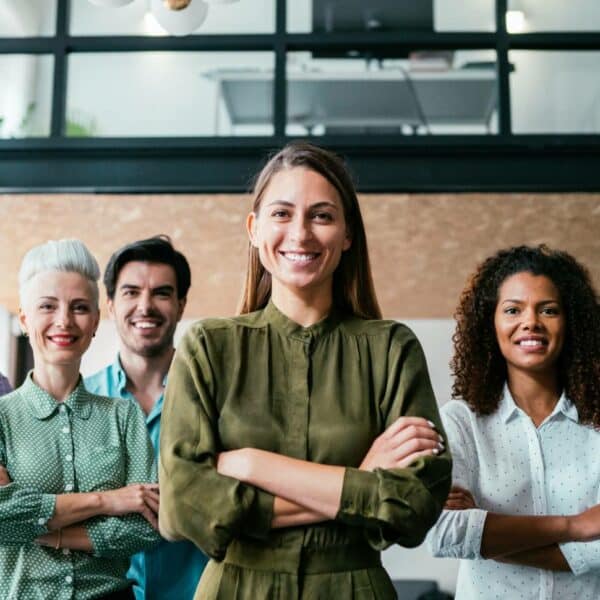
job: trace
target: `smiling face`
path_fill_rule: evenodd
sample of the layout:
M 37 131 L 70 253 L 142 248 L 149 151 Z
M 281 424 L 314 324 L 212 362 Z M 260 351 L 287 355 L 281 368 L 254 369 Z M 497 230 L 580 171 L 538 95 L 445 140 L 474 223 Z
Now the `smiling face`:
M 38 274 L 29 282 L 23 304 L 19 313 L 19 319 L 23 330 L 27 333 L 33 351 L 35 370 L 51 365 L 78 365 L 83 354 L 88 347 L 99 323 L 99 313 L 90 281 L 80 274 L 73 272 L 47 271 Z
M 338 193 L 329 181 L 315 171 L 297 167 L 283 170 L 274 175 L 264 193 L 258 213 L 250 213 L 247 223 L 251 242 L 258 250 L 262 265 L 272 275 L 272 292 L 274 296 L 284 292 L 332 295 L 333 274 L 340 261 L 342 253 L 350 247 L 351 241 L 348 235 L 342 203 Z
M 497 340 L 502 354 L 506 360 L 509 373 L 513 370 L 541 373 L 554 371 L 562 349 L 566 332 L 566 326 L 563 308 L 558 290 L 554 284 L 548 277 L 527 272 L 521 272 L 507 278 L 500 286 L 494 320 Z
M 121 343 L 125 350 L 141 356 L 151 357 L 158 356 L 165 352 L 170 352 L 173 345 L 173 338 L 177 323 L 181 319 L 185 305 L 185 299 L 177 299 L 177 284 L 175 270 L 168 264 L 137 261 L 130 261 L 123 266 L 118 275 L 114 297 L 108 301 L 109 312 L 115 321 Z

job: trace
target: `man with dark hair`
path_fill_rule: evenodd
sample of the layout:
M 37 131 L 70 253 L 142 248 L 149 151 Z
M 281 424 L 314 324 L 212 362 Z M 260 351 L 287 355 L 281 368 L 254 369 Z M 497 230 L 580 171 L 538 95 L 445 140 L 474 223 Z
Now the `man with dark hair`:
M 109 313 L 114 320 L 119 338 L 119 353 L 113 363 L 84 381 L 88 390 L 101 395 L 124 398 L 138 403 L 146 415 L 146 423 L 157 457 L 159 449 L 160 420 L 167 375 L 174 353 L 173 340 L 176 327 L 182 316 L 191 281 L 190 268 L 184 255 L 175 250 L 168 236 L 157 236 L 129 244 L 116 251 L 109 260 L 104 276 Z M 169 543 L 164 540 L 156 549 L 133 556 L 128 577 L 134 580 L 135 600 L 192 600 L 198 581 L 207 561 L 207 557 L 190 542 Z

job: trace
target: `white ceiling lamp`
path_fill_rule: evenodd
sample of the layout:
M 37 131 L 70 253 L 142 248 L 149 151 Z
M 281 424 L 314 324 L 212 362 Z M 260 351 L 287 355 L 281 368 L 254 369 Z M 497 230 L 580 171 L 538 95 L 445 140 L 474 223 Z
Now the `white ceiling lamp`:
M 88 0 L 93 4 L 100 6 L 107 7 L 119 7 L 124 6 L 134 1 L 132 0 Z
M 169 33 L 176 36 L 182 36 L 190 34 L 200 27 L 207 17 L 208 11 L 208 5 L 201 0 L 151 0 L 151 11 L 159 24 Z
M 521 10 L 508 10 L 506 13 L 506 28 L 508 33 L 513 34 L 523 33 L 525 29 L 526 21 L 524 12 Z

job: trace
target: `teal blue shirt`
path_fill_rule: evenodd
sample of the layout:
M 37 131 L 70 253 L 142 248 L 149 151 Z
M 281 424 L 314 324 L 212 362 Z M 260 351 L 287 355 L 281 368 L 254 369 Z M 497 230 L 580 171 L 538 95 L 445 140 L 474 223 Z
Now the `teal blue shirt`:
M 134 581 L 134 589 L 136 600 L 192 600 L 200 577 L 208 560 L 204 553 L 190 542 L 186 541 L 172 543 L 163 540 L 158 546 L 149 551 L 139 553 L 133 556 L 127 576 Z M 85 386 L 92 393 L 125 399 L 136 402 L 135 397 L 126 389 L 127 377 L 117 357 L 113 363 L 95 374 L 85 379 Z M 160 422 L 163 404 L 162 393 L 146 418 L 146 425 L 157 456 L 159 448 Z

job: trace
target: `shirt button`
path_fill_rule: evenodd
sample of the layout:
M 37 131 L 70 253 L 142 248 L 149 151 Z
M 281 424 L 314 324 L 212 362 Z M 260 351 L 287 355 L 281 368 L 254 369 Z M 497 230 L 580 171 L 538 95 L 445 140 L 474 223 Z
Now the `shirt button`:
M 66 454 L 65 459 L 67 462 L 71 462 L 73 459 L 72 455 L 67 455 Z
M 70 432 L 70 428 L 68 427 L 63 427 L 62 432 L 66 434 L 68 434 Z
M 66 492 L 70 492 L 72 491 L 74 487 L 73 484 L 70 483 L 65 485 L 65 490 Z
M 68 574 L 65 578 L 65 582 L 68 584 L 71 584 L 73 580 L 73 577 L 69 575 Z
M 46 523 L 46 519 L 42 518 L 39 518 L 38 520 L 38 524 L 40 525 L 44 525 Z
M 63 405 L 62 404 L 59 408 L 59 411 L 61 414 L 65 412 L 66 411 L 66 407 Z
M 62 554 L 65 555 L 70 555 L 70 550 L 67 548 L 63 548 L 62 550 Z

